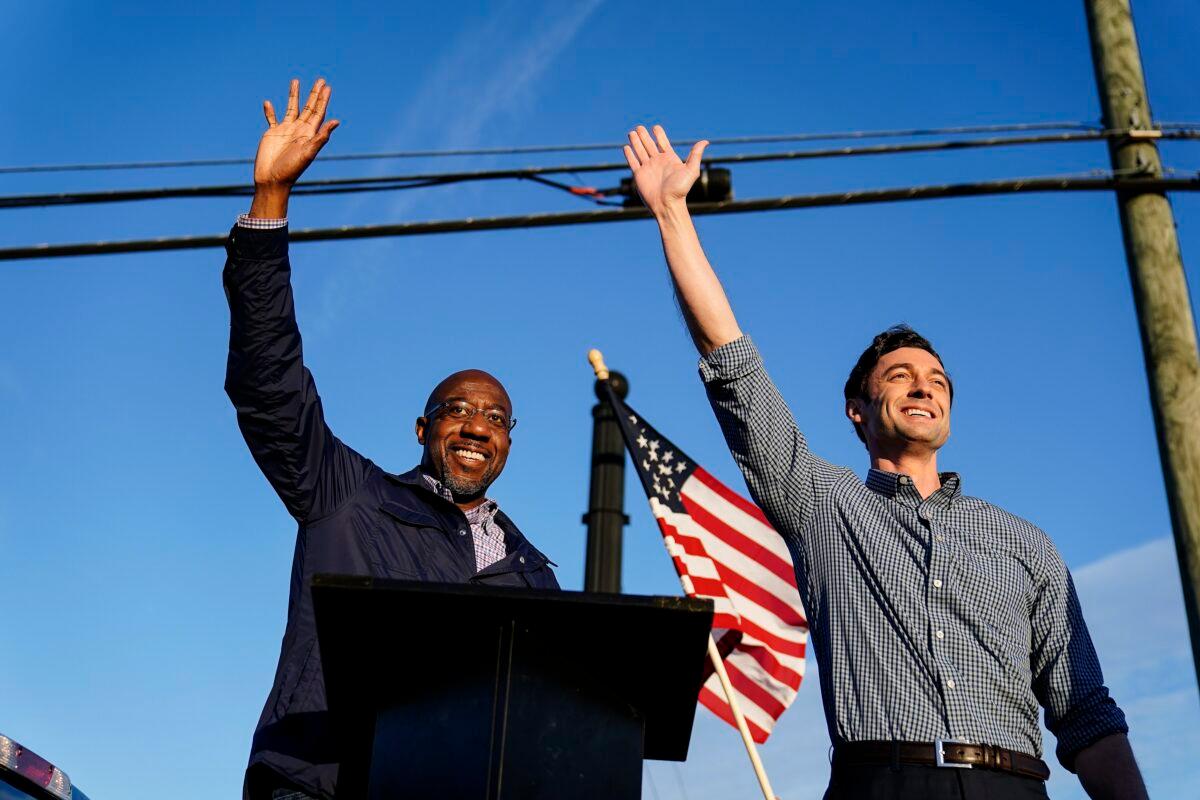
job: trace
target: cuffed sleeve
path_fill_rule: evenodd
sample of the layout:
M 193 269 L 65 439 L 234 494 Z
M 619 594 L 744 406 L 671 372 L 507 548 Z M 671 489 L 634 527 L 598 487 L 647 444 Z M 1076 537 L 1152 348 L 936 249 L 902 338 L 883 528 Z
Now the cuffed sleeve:
M 288 224 L 287 218 L 264 218 L 252 217 L 247 214 L 242 214 L 237 217 L 236 225 L 241 228 L 264 230 L 271 230 L 279 228 L 286 228 Z
M 1064 767 L 1073 772 L 1076 754 L 1100 739 L 1113 734 L 1129 732 L 1125 717 L 1104 684 L 1102 671 L 1080 607 L 1071 576 L 1060 556 L 1047 538 L 1040 585 L 1032 607 L 1031 669 L 1033 690 L 1045 710 L 1046 727 L 1057 737 L 1056 757 Z
M 728 381 L 741 377 L 762 366 L 761 358 L 753 342 L 749 336 L 744 335 L 733 341 L 722 345 L 703 357 L 699 363 L 700 377 L 705 384 Z

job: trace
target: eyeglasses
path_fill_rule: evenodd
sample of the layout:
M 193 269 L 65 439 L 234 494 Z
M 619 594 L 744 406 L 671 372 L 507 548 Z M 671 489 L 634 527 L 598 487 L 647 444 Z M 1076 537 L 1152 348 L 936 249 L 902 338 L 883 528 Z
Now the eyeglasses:
M 482 409 L 462 401 L 446 401 L 436 405 L 426 412 L 426 417 L 431 419 L 440 414 L 450 419 L 465 423 L 470 420 L 478 413 L 482 413 L 486 422 L 492 427 L 501 430 L 510 431 L 515 427 L 517 420 L 509 417 L 503 412 L 497 409 Z

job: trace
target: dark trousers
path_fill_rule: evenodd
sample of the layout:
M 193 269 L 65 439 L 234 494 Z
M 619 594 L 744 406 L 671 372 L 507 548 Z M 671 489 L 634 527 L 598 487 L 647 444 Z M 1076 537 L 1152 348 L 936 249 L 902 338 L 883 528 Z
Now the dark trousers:
M 981 768 L 968 769 L 900 764 L 896 765 L 868 765 L 834 766 L 829 787 L 824 796 L 825 800 L 1005 800 L 1048 799 L 1044 781 Z

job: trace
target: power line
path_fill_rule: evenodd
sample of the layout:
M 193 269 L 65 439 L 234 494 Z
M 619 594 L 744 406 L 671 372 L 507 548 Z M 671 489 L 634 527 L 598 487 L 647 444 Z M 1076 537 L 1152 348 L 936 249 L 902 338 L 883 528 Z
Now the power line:
M 1159 179 L 1126 178 L 1110 175 L 1103 177 L 1046 177 L 801 195 L 690 205 L 691 214 L 701 216 L 818 207 L 1039 192 L 1078 191 L 1116 191 L 1134 193 L 1200 190 L 1200 179 L 1169 178 Z M 302 230 L 290 232 L 290 241 L 297 242 L 371 238 L 474 231 L 546 227 L 623 221 L 650 217 L 648 209 L 638 207 L 590 211 L 523 215 Z M 125 241 L 33 246 L 0 249 L 0 261 L 92 255 L 224 247 L 226 235 L 211 235 Z
M 834 132 L 741 136 L 709 139 L 711 145 L 777 143 L 792 142 L 971 134 L 1052 130 L 1097 130 L 1101 127 L 1093 123 L 1069 121 L 1064 122 L 1021 123 L 933 128 L 920 128 L 870 131 L 865 130 Z M 543 145 L 483 148 L 403 151 L 351 154 L 331 154 L 322 156 L 321 162 L 449 157 L 536 154 L 597 151 L 619 149 L 623 143 L 595 143 L 571 145 Z M 208 167 L 253 164 L 253 158 L 218 158 L 210 159 L 64 164 L 58 165 L 19 165 L 0 167 L 0 174 Z M 676 141 L 678 146 L 691 146 L 697 139 Z
M 888 155 L 1042 144 L 1075 143 L 1109 139 L 1127 132 L 1092 131 L 1087 132 L 978 139 L 947 140 L 889 145 L 877 145 L 763 153 L 735 154 L 704 159 L 705 164 L 736 164 L 878 155 Z M 465 172 L 383 176 L 367 178 L 340 178 L 312 180 L 296 184 L 292 195 L 310 195 L 397 190 L 471 181 L 529 179 L 552 174 L 587 173 L 628 170 L 626 162 L 489 170 Z M 250 196 L 254 188 L 245 184 L 6 196 L 0 196 L 0 208 L 18 208 L 186 198 Z M 1163 139 L 1200 139 L 1200 131 L 1172 131 L 1161 133 Z

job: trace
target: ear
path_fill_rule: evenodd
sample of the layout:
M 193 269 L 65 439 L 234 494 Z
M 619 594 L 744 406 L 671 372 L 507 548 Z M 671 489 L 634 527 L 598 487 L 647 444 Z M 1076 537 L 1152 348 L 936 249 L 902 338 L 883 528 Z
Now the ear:
M 418 443 L 423 446 L 425 443 L 425 433 L 428 423 L 427 418 L 423 416 L 416 418 L 415 425 L 415 432 Z
M 863 419 L 862 405 L 860 400 L 856 399 L 850 399 L 846 401 L 845 410 L 846 417 L 853 423 L 857 425 L 862 425 Z

